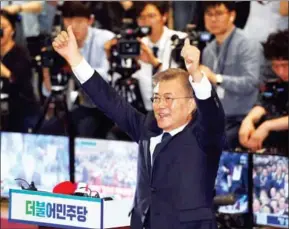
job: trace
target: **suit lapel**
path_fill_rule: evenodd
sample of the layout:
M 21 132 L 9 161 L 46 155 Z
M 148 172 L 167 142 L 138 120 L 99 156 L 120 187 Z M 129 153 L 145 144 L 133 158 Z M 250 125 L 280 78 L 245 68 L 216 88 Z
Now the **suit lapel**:
M 153 154 L 152 167 L 153 167 L 156 157 L 158 156 L 161 151 L 168 143 L 172 138 L 169 138 L 165 140 L 160 143 L 156 146 L 154 151 Z
M 151 164 L 150 148 L 150 143 L 149 139 L 145 139 L 147 140 L 143 140 L 143 149 L 145 161 L 147 169 L 149 173 L 150 176 Z

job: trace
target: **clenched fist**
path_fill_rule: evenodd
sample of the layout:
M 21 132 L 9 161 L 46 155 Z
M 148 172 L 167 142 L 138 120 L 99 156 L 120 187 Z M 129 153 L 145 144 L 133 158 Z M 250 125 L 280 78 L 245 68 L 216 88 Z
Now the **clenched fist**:
M 186 66 L 187 70 L 193 78 L 195 82 L 200 82 L 202 75 L 199 68 L 200 56 L 200 50 L 196 47 L 192 45 L 190 45 L 190 42 L 188 38 L 186 38 L 184 45 L 181 51 L 181 55 L 184 59 Z
M 78 47 L 75 36 L 74 35 L 71 26 L 68 26 L 67 31 L 68 32 L 64 31 L 60 32 L 53 42 L 52 45 L 56 52 L 60 55 L 73 67 L 78 65 L 81 61 L 83 57 L 81 55 L 78 49 Z

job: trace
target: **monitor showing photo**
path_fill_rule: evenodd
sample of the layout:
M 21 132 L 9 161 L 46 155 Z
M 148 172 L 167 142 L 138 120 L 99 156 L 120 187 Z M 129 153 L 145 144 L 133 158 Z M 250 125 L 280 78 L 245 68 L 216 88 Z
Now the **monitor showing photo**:
M 215 185 L 216 196 L 222 196 L 232 194 L 235 196 L 236 201 L 234 205 L 222 206 L 218 207 L 218 212 L 221 213 L 235 214 L 238 213 L 247 213 L 248 211 L 248 154 L 244 153 L 228 152 L 224 151 L 221 156 Z
M 37 189 L 41 191 L 47 191 L 51 192 L 53 188 L 56 184 L 66 180 L 70 180 L 69 159 L 69 142 L 68 137 L 47 135 L 28 134 L 7 132 L 1 132 L 1 197 L 5 198 L 9 198 L 9 189 L 19 189 L 21 185 L 26 189 L 29 185 L 24 181 L 15 181 L 16 178 L 25 179 L 29 184 L 33 181 Z
M 78 184 L 78 188 L 87 187 L 89 191 L 94 195 L 98 192 L 102 198 L 109 196 L 118 199 L 131 199 L 133 198 L 136 186 L 137 166 L 138 147 L 137 143 L 120 141 L 104 140 L 80 138 L 76 138 L 75 143 L 75 180 Z
M 283 156 L 269 155 L 253 155 L 253 162 L 253 206 L 254 220 L 256 225 L 263 225 L 276 227 L 281 228 L 288 228 L 288 157 Z

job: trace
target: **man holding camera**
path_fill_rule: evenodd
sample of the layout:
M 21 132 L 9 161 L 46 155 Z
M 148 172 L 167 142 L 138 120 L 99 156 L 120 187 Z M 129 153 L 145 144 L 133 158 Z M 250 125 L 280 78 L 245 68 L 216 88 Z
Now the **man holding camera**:
M 62 13 L 64 26 L 67 27 L 71 25 L 75 35 L 81 53 L 92 67 L 99 72 L 106 81 L 108 81 L 108 74 L 109 64 L 107 60 L 104 48 L 103 49 L 105 43 L 114 37 L 113 33 L 107 30 L 93 28 L 92 24 L 94 20 L 90 9 L 80 1 L 66 1 L 61 7 L 60 9 Z M 88 96 L 80 89 L 78 91 L 79 104 L 74 107 L 72 111 L 72 119 L 77 136 L 88 137 L 105 138 L 107 133 L 113 124 L 110 120 L 105 117 L 92 102 Z M 50 77 L 47 73 L 47 68 L 44 72 L 44 87 L 49 90 L 51 87 Z
M 141 1 L 142 2 L 134 2 L 137 16 L 137 22 L 138 26 L 147 26 L 151 28 L 151 34 L 140 39 L 138 39 L 141 44 L 141 55 L 137 58 L 140 66 L 140 69 L 132 75 L 132 76 L 138 80 L 139 85 L 142 98 L 146 111 L 151 111 L 152 107 L 150 99 L 152 95 L 152 76 L 156 73 L 167 69 L 171 67 L 178 67 L 178 64 L 171 58 L 172 48 L 172 44 L 171 37 L 175 34 L 184 39 L 187 35 L 185 33 L 172 30 L 166 27 L 168 16 L 169 6 L 168 2 L 149 1 L 145 2 Z M 107 51 L 109 51 L 112 45 L 117 43 L 116 39 L 112 42 L 109 42 L 106 46 Z
M 271 62 L 272 69 L 279 78 L 280 82 L 273 86 L 279 89 L 267 92 L 270 93 L 274 93 L 270 96 L 276 97 L 277 101 L 272 101 L 264 99 L 260 101 L 260 104 L 254 107 L 249 113 L 243 121 L 239 133 L 239 142 L 245 147 L 253 151 L 260 150 L 265 146 L 270 147 L 279 146 L 288 148 L 288 74 L 288 30 L 282 31 L 271 34 L 263 45 L 265 58 Z M 279 93 L 276 96 L 275 93 Z

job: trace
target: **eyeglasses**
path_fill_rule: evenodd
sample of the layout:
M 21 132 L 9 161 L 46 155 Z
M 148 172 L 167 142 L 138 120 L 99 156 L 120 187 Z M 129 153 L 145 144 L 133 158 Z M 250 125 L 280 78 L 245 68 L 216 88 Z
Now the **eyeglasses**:
M 205 16 L 209 18 L 211 18 L 215 17 L 217 19 L 221 19 L 224 15 L 229 13 L 229 11 L 216 11 L 215 13 L 211 12 L 205 12 Z
M 149 13 L 145 15 L 140 15 L 138 18 L 138 19 L 143 21 L 144 20 L 147 18 L 150 20 L 155 19 L 158 15 L 154 13 Z
M 166 96 L 162 97 L 156 96 L 151 98 L 152 103 L 159 104 L 163 98 L 163 101 L 164 99 L 165 104 L 169 105 L 172 104 L 173 101 L 177 99 L 185 99 L 185 98 L 189 99 L 194 97 L 188 97 L 190 96 L 184 97 L 174 97 Z

